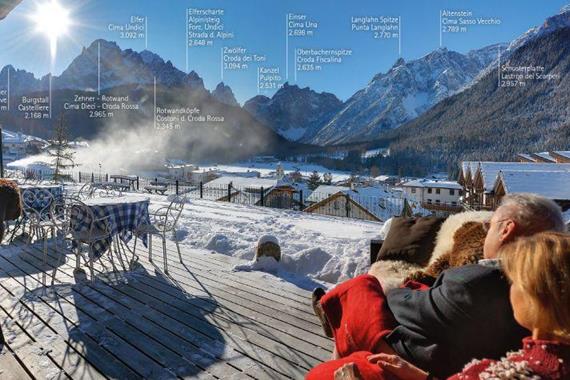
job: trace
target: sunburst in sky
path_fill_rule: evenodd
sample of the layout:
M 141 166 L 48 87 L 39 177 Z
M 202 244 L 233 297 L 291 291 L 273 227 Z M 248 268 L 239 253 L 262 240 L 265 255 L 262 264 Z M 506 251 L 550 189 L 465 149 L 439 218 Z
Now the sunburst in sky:
M 35 25 L 35 31 L 43 35 L 48 39 L 50 46 L 50 51 L 52 62 L 54 61 L 57 53 L 57 44 L 58 40 L 67 34 L 72 23 L 69 10 L 65 8 L 56 0 L 44 0 L 43 2 L 37 3 L 35 13 L 30 16 L 31 19 Z

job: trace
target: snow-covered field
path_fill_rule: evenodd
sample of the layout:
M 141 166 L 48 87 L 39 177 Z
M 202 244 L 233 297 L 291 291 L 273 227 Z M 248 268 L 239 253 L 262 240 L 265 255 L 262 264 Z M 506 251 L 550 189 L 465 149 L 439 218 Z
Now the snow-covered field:
M 378 236 L 382 227 L 381 223 L 316 215 L 300 212 L 201 200 L 190 200 L 182 213 L 177 236 L 181 246 L 197 250 L 205 254 L 215 253 L 233 256 L 242 260 L 242 264 L 236 266 L 235 270 L 264 270 L 302 287 L 309 288 L 317 282 L 327 286 L 352 277 L 365 271 L 369 263 L 369 240 Z M 282 260 L 278 264 L 264 262 L 253 265 L 257 240 L 264 235 L 271 235 L 278 239 L 282 253 Z M 168 205 L 168 198 L 152 194 L 151 211 Z

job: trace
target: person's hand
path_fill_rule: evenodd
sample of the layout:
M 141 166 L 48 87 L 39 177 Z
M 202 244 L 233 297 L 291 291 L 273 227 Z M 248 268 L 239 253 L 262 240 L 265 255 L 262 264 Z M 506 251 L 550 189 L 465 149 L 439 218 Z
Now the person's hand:
M 375 363 L 385 370 L 391 373 L 400 379 L 413 380 L 426 380 L 428 373 L 424 371 L 396 355 L 392 355 L 382 353 L 368 356 L 368 362 Z
M 360 380 L 362 379 L 360 375 L 360 373 L 357 367 L 354 363 L 348 363 L 337 369 L 334 374 L 334 379 L 337 380 Z

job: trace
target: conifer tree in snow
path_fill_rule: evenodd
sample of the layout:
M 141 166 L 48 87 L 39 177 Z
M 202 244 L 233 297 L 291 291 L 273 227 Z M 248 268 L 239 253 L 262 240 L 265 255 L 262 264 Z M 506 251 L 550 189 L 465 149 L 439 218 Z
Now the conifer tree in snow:
M 53 179 L 56 183 L 70 178 L 71 177 L 63 172 L 77 166 L 74 161 L 74 156 L 75 154 L 69 144 L 67 128 L 65 121 L 65 114 L 62 112 L 54 131 L 53 139 L 49 141 L 50 145 L 48 148 L 48 153 L 51 158 L 52 156 L 52 166 L 54 170 Z
M 310 190 L 315 190 L 321 183 L 321 178 L 318 172 L 317 171 L 313 171 L 310 176 L 308 180 L 308 186 Z
M 332 183 L 332 175 L 329 171 L 328 173 L 323 174 L 323 180 L 324 184 L 329 185 L 333 184 Z

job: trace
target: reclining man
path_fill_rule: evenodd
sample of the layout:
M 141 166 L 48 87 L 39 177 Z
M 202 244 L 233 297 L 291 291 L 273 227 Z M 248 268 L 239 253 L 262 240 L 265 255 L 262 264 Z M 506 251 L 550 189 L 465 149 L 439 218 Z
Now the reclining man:
M 438 377 L 443 378 L 460 371 L 472 358 L 484 357 L 498 359 L 506 352 L 519 347 L 521 339 L 529 333 L 515 322 L 509 299 L 509 285 L 495 260 L 500 247 L 522 236 L 528 236 L 545 231 L 567 231 L 560 209 L 553 201 L 531 194 L 516 194 L 507 196 L 485 226 L 487 231 L 484 247 L 484 259 L 477 264 L 448 269 L 441 274 L 429 289 L 421 290 L 404 287 L 387 291 L 385 296 L 374 269 L 380 262 L 373 266 L 367 275 L 359 276 L 340 285 L 322 297 L 320 302 L 335 336 L 335 353 L 341 358 L 358 351 L 395 354 Z M 327 378 L 324 367 L 317 367 L 308 374 L 307 379 Z

